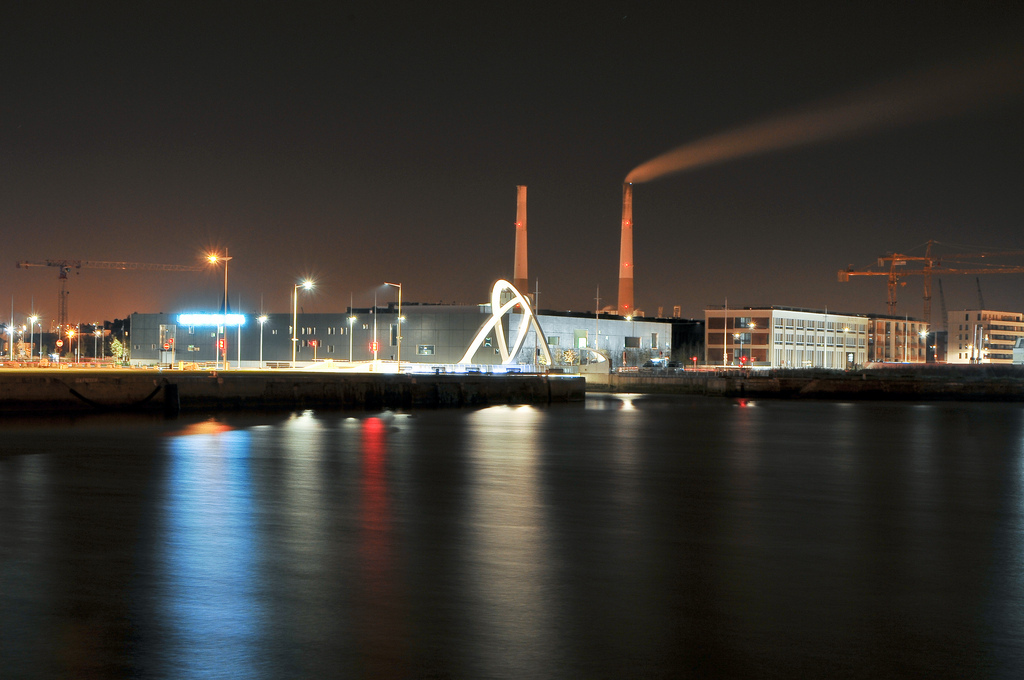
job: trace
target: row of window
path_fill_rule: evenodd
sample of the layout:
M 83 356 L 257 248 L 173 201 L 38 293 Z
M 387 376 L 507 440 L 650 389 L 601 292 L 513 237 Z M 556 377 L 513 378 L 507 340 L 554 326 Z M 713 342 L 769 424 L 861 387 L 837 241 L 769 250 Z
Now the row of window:
M 835 346 L 842 347 L 844 343 L 843 337 L 827 336 L 821 336 L 798 334 L 788 332 L 783 335 L 783 333 L 775 333 L 774 340 L 776 344 L 794 344 L 801 345 L 805 344 L 813 346 Z M 846 347 L 865 346 L 865 338 L 845 337 L 845 344 Z
M 834 321 L 814 320 L 806 320 L 788 318 L 776 317 L 774 323 L 774 328 L 794 328 L 797 330 L 809 329 L 807 330 L 821 330 L 866 333 L 866 324 L 846 324 Z

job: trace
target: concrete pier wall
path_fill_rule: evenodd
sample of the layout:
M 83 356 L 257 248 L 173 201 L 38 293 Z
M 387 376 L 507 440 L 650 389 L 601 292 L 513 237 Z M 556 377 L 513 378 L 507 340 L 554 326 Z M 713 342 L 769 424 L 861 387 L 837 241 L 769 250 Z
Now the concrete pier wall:
M 634 373 L 586 376 L 588 392 L 633 392 L 735 397 L 907 400 L 1024 401 L 1024 371 L 1007 369 L 919 371 L 903 373 L 887 370 L 824 374 L 789 372 L 777 375 L 720 374 L 709 372 L 697 372 L 673 375 L 641 374 Z
M 536 404 L 582 401 L 586 395 L 583 378 L 524 374 L 490 375 L 436 375 L 296 373 L 286 372 L 190 372 L 120 371 L 24 371 L 0 373 L 0 412 L 127 410 L 198 410 L 324 408 L 355 409 L 480 406 L 511 403 Z

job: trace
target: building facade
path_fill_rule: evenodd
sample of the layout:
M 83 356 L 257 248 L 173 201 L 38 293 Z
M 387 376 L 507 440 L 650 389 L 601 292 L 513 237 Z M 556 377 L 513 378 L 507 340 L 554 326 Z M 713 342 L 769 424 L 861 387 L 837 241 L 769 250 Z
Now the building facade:
M 928 351 L 930 339 L 928 326 L 922 321 L 905 317 L 875 316 L 868 316 L 869 321 L 867 361 L 873 363 L 925 363 L 928 359 Z
M 957 364 L 985 363 L 1000 364 L 1012 364 L 1014 347 L 1020 338 L 1024 338 L 1024 314 L 1018 313 L 976 309 L 952 311 L 948 312 L 947 322 L 948 336 L 946 354 L 946 363 Z
M 804 309 L 772 306 L 761 308 L 710 308 L 705 310 L 705 365 L 736 366 L 749 365 L 768 368 L 823 368 L 846 369 L 867 363 L 868 317 Z
M 376 359 L 451 366 L 461 360 L 480 328 L 491 318 L 491 305 L 444 305 L 404 304 L 401 323 L 396 305 L 390 303 L 386 307 L 354 309 L 343 313 L 295 314 L 295 363 L 302 366 L 315 361 L 364 362 Z M 292 365 L 293 314 L 267 314 L 261 324 L 256 315 L 244 315 L 244 324 L 224 326 L 210 325 L 201 316 L 135 313 L 131 319 L 131 364 L 136 365 L 210 365 L 218 362 L 218 347 L 224 342 L 229 365 L 249 368 Z M 591 358 L 588 350 L 597 350 L 615 367 L 637 364 L 649 358 L 670 356 L 674 331 L 672 321 L 552 312 L 537 314 L 556 367 L 576 365 Z M 491 328 L 472 357 L 472 364 L 495 365 L 502 363 L 496 328 Z M 538 339 L 531 326 L 514 362 L 541 367 Z M 521 315 L 513 312 L 504 317 L 501 332 L 510 351 L 518 333 Z

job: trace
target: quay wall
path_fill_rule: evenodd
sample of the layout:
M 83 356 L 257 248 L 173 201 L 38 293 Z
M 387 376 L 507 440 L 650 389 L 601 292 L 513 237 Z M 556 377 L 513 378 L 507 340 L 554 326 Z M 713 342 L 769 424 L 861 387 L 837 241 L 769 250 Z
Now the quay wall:
M 814 373 L 803 375 L 796 371 L 762 375 L 724 374 L 709 372 L 695 372 L 679 374 L 629 373 L 586 375 L 588 392 L 633 392 L 731 397 L 908 400 L 1024 401 L 1024 370 L 967 370 L 919 371 L 898 372 L 888 369 L 852 372 Z
M 281 372 L 211 372 L 143 371 L 129 369 L 116 371 L 57 371 L 41 370 L 7 371 L 0 373 L 0 413 L 117 410 L 164 410 L 170 412 L 197 410 L 322 408 L 353 409 L 484 406 L 498 404 L 541 404 L 582 401 L 585 395 L 584 379 L 577 377 L 518 374 L 491 375 L 485 374 L 452 375 L 356 374 Z

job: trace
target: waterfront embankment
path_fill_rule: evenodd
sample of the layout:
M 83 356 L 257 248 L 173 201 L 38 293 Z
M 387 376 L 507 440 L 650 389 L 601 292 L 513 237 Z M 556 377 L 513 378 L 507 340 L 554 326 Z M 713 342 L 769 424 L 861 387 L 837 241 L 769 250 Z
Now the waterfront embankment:
M 657 372 L 586 375 L 588 392 L 627 392 L 669 394 L 687 394 L 709 396 L 808 399 L 1015 401 L 1024 401 L 1024 366 L 944 366 L 906 366 L 848 371 L 797 370 L 740 372 L 689 371 L 676 373 Z
M 114 410 L 163 410 L 169 412 L 204 410 L 323 408 L 352 409 L 464 407 L 514 403 L 535 404 L 582 401 L 585 395 L 584 379 L 578 377 L 525 374 L 400 374 L 279 371 L 165 371 L 129 369 L 117 370 L 11 370 L 0 371 L 0 413 L 15 413 Z

